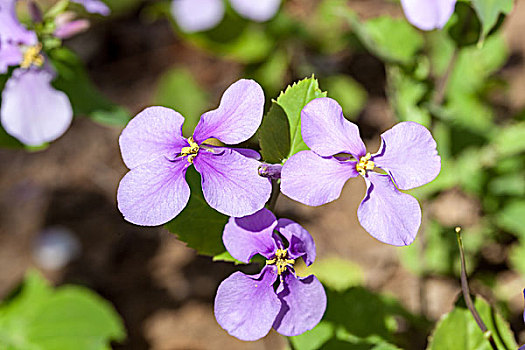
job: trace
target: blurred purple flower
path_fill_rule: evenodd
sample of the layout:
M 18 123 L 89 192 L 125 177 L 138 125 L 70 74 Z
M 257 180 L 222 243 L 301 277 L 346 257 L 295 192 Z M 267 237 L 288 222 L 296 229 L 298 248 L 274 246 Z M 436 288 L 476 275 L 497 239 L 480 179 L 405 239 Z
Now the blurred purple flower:
M 110 14 L 110 10 L 108 6 L 103 2 L 99 0 L 71 0 L 71 2 L 77 3 L 83 6 L 87 11 L 91 13 L 95 13 L 106 16 Z
M 230 334 L 242 340 L 252 341 L 264 337 L 272 327 L 278 332 L 286 336 L 295 336 L 315 327 L 321 320 L 326 308 L 326 296 L 323 286 L 314 275 L 303 277 L 296 276 L 293 266 L 297 258 L 302 258 L 308 267 L 314 262 L 316 253 L 314 241 L 310 234 L 298 224 L 288 219 L 277 219 L 271 211 L 263 209 L 255 214 L 241 218 L 231 218 L 225 227 L 223 235 L 223 241 L 228 252 L 235 258 L 247 264 L 255 254 L 260 254 L 266 258 L 266 265 L 258 275 L 246 275 L 241 272 L 236 272 L 223 281 L 218 288 L 214 308 L 215 316 L 219 324 Z M 278 277 L 280 281 L 279 287 L 273 289 Z
M 76 14 L 72 12 L 67 11 L 58 15 L 55 19 L 55 24 L 56 28 L 54 32 L 54 36 L 61 39 L 66 39 L 76 35 L 87 30 L 90 26 L 89 20 L 83 19 L 76 19 Z
M 436 144 L 429 131 L 424 127 L 414 122 L 401 122 L 381 135 L 382 142 L 379 151 L 372 155 L 367 152 L 356 125 L 344 118 L 341 107 L 335 100 L 328 98 L 318 98 L 306 105 L 301 113 L 301 127 L 303 140 L 312 150 L 299 152 L 286 161 L 283 167 L 281 177 L 281 191 L 289 197 L 307 205 L 318 206 L 332 201 L 338 198 L 346 181 L 350 178 L 360 175 L 365 179 L 367 187 L 366 194 L 358 209 L 358 217 L 361 224 L 372 236 L 383 242 L 394 245 L 408 245 L 414 240 L 421 222 L 421 211 L 417 200 L 411 196 L 399 191 L 411 189 L 432 181 L 439 173 L 441 166 L 440 158 L 436 150 Z M 373 171 L 376 167 L 382 169 L 383 173 Z
M 172 5 L 172 13 L 175 19 L 182 30 L 189 33 L 194 32 L 204 31 L 212 28 L 219 24 L 224 15 L 224 5 L 223 0 L 173 0 Z M 242 16 L 253 21 L 262 22 L 269 20 L 276 14 L 281 4 L 281 0 L 229 0 L 233 9 Z
M 64 93 L 53 88 L 50 84 L 54 77 L 54 72 L 50 66 L 45 64 L 45 58 L 41 52 L 41 46 L 38 42 L 36 34 L 24 28 L 17 19 L 15 8 L 16 0 L 0 0 L 0 74 L 6 73 L 9 66 L 20 66 L 13 71 L 2 93 L 2 101 L 0 111 L 0 119 L 5 131 L 27 145 L 37 146 L 55 139 L 64 133 L 70 125 L 73 115 L 71 106 L 67 97 Z
M 119 139 L 122 156 L 125 163 L 130 170 L 120 182 L 117 196 L 119 208 L 126 220 L 139 225 L 152 226 L 166 223 L 178 215 L 184 208 L 189 200 L 190 189 L 185 179 L 186 169 L 193 164 L 202 177 L 202 186 L 204 197 L 210 206 L 224 214 L 237 217 L 252 214 L 261 209 L 269 198 L 271 193 L 271 185 L 269 180 L 258 175 L 259 160 L 254 159 L 260 156 L 254 151 L 212 146 L 204 142 L 210 138 L 215 138 L 226 144 L 235 144 L 245 141 L 254 135 L 262 120 L 264 105 L 264 94 L 262 88 L 253 80 L 239 80 L 226 90 L 217 109 L 203 114 L 191 138 L 185 139 L 180 131 L 185 118 L 173 110 L 162 107 L 150 107 L 138 114 L 123 131 Z
M 405 13 L 405 15 L 410 23 L 419 28 L 426 31 L 443 28 L 454 12 L 456 0 L 401 0 L 401 4 Z

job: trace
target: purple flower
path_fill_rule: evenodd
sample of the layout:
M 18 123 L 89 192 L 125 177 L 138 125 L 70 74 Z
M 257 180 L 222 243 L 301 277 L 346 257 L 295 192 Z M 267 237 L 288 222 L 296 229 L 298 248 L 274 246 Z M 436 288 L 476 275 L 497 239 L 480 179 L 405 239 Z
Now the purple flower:
M 213 28 L 221 21 L 224 15 L 224 7 L 223 0 L 173 0 L 172 5 L 172 13 L 175 19 L 182 30 L 189 33 L 203 31 Z M 262 22 L 269 20 L 275 15 L 280 6 L 281 0 L 230 0 L 231 7 L 242 16 L 253 21 Z
M 298 224 L 288 219 L 277 219 L 270 210 L 264 209 L 254 214 L 241 218 L 231 218 L 225 227 L 223 235 L 223 243 L 233 257 L 247 264 L 254 255 L 259 254 L 266 258 L 266 265 L 258 275 L 246 275 L 240 272 L 234 273 L 220 284 L 215 300 L 214 310 L 217 321 L 228 333 L 242 340 L 256 340 L 265 336 L 272 327 L 278 332 L 286 336 L 295 336 L 313 328 L 319 323 L 326 309 L 326 296 L 323 286 L 314 275 L 303 277 L 296 276 L 293 267 L 296 260 L 301 257 L 308 267 L 314 262 L 316 253 L 314 241 L 310 234 Z M 274 283 L 279 279 L 279 287 L 274 288 Z
M 151 107 L 144 110 L 131 120 L 122 133 L 119 140 L 123 159 L 130 170 L 120 182 L 117 196 L 119 209 L 127 220 L 136 224 L 150 226 L 166 223 L 178 215 L 188 203 L 190 190 L 185 178 L 186 169 L 193 164 L 201 175 L 204 198 L 211 207 L 224 214 L 238 217 L 252 214 L 261 209 L 269 198 L 271 193 L 271 185 L 269 180 L 258 175 L 259 161 L 252 158 L 260 156 L 254 151 L 212 146 L 204 141 L 210 138 L 216 138 L 226 144 L 237 144 L 250 138 L 257 130 L 262 120 L 264 105 L 264 94 L 262 88 L 253 80 L 240 80 L 229 87 L 225 92 L 217 109 L 203 114 L 191 138 L 184 139 L 181 129 L 185 118 L 175 111 L 162 107 Z
M 54 70 L 46 63 L 35 33 L 24 28 L 17 19 L 15 9 L 16 0 L 0 0 L 0 74 L 6 73 L 9 66 L 18 66 L 7 82 L 2 94 L 2 101 L 0 111 L 0 119 L 5 131 L 27 145 L 37 146 L 55 139 L 64 133 L 70 125 L 73 116 L 71 104 L 64 93 L 53 88 L 50 84 L 54 77 Z
M 405 15 L 410 23 L 423 30 L 430 30 L 443 28 L 454 12 L 456 0 L 401 0 L 401 4 L 405 13 Z
M 356 125 L 344 118 L 341 107 L 335 100 L 328 98 L 318 98 L 306 105 L 301 113 L 301 127 L 303 140 L 312 150 L 299 152 L 286 161 L 283 167 L 281 177 L 281 191 L 289 197 L 307 205 L 318 206 L 332 201 L 338 198 L 346 181 L 350 178 L 360 175 L 365 179 L 367 187 L 366 194 L 358 209 L 358 217 L 361 224 L 372 236 L 383 242 L 394 245 L 408 245 L 415 239 L 421 220 L 421 211 L 417 200 L 411 196 L 399 191 L 411 189 L 430 182 L 438 175 L 441 166 L 434 139 L 426 128 L 414 122 L 401 122 L 381 135 L 382 142 L 379 151 L 372 155 L 367 152 Z M 383 172 L 374 172 L 375 168 Z
M 95 13 L 106 16 L 110 14 L 110 10 L 108 6 L 103 2 L 99 0 L 71 0 L 71 2 L 77 3 L 83 6 L 87 11 L 91 13 Z

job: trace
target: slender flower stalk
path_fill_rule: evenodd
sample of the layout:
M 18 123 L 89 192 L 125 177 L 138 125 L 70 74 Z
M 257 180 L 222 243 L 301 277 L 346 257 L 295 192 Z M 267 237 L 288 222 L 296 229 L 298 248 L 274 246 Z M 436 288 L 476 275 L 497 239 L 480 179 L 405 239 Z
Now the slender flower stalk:
M 484 336 L 490 344 L 493 350 L 498 350 L 497 346 L 491 332 L 487 327 L 481 318 L 471 298 L 467 275 L 466 270 L 466 265 L 460 227 L 456 227 L 455 230 L 458 244 L 460 252 L 461 266 L 461 281 L 462 293 L 467 306 L 472 315 L 482 332 Z

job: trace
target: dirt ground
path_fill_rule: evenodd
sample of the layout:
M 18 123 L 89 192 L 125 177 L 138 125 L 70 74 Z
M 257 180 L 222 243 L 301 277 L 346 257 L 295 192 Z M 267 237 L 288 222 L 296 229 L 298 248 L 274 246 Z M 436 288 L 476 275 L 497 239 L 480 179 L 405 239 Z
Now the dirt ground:
M 216 324 L 213 314 L 213 300 L 218 283 L 237 269 L 228 263 L 212 263 L 209 258 L 198 256 L 163 228 L 141 228 L 125 222 L 116 207 L 116 188 L 126 169 L 121 160 L 117 140 L 120 129 L 100 126 L 84 118 L 77 118 L 68 132 L 45 151 L 32 153 L 0 149 L 0 297 L 4 296 L 21 281 L 27 268 L 37 267 L 33 251 L 37 237 L 45 227 L 66 227 L 78 238 L 81 248 L 79 256 L 63 269 L 43 272 L 56 284 L 75 283 L 89 286 L 113 303 L 124 320 L 129 336 L 125 344 L 115 345 L 117 349 L 148 349 L 165 350 L 188 349 L 283 349 L 284 343 L 275 332 L 259 342 L 243 343 L 228 335 Z M 188 66 L 200 82 L 214 93 L 211 105 L 217 103 L 222 91 L 241 74 L 241 67 L 232 62 L 218 59 L 186 45 L 175 37 L 167 23 L 144 23 L 131 16 L 94 29 L 69 43 L 85 60 L 96 83 L 109 98 L 136 113 L 151 103 L 152 92 L 161 73 L 172 66 Z M 422 281 L 400 266 L 397 249 L 374 240 L 358 225 L 356 211 L 365 189 L 364 182 L 350 181 L 345 188 L 340 200 L 318 208 L 309 208 L 280 196 L 276 207 L 279 214 L 300 220 L 315 238 L 319 257 L 338 256 L 354 261 L 364 268 L 367 288 L 395 295 L 410 311 L 419 312 L 424 300 L 427 316 L 435 320 L 450 310 L 459 291 L 458 280 L 432 277 L 426 281 L 421 295 Z M 357 122 L 364 127 L 367 146 L 371 149 L 378 147 L 378 133 L 393 125 L 394 119 L 382 91 L 376 89 L 377 81 L 384 83 L 384 69 L 374 57 L 366 56 L 353 60 L 369 70 L 356 69 L 356 78 L 369 90 L 370 100 Z M 506 24 L 505 32 L 513 57 L 520 62 L 504 69 L 502 75 L 509 79 L 510 86 L 506 102 L 513 111 L 525 107 L 525 66 L 522 61 L 525 53 L 525 1 L 518 1 L 517 7 Z M 351 2 L 362 16 L 373 16 L 386 11 L 402 15 L 395 5 L 369 0 Z M 509 293 L 514 314 L 523 306 L 519 293 L 525 283 L 520 277 L 510 272 L 500 275 L 501 287 L 518 285 L 517 294 Z M 443 207 L 459 201 L 452 199 L 436 204 L 422 203 L 425 215 L 438 215 Z M 298 6 L 296 0 L 288 6 Z M 472 220 L 471 214 L 464 220 Z

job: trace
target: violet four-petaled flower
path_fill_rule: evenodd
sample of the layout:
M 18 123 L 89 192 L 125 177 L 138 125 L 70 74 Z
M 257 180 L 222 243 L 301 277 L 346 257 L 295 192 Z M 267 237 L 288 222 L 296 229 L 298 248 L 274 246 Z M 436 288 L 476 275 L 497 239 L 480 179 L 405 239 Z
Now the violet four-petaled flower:
M 420 29 L 428 31 L 430 30 L 443 28 L 454 12 L 456 0 L 400 0 L 405 14 L 409 22 Z
M 264 105 L 264 94 L 262 89 L 254 80 L 239 80 L 226 90 L 217 109 L 203 114 L 192 136 L 186 140 L 182 135 L 182 126 L 185 118 L 176 111 L 162 107 L 151 107 L 144 110 L 131 120 L 122 133 L 119 140 L 123 160 L 130 170 L 120 182 L 117 195 L 118 205 L 126 220 L 139 225 L 151 226 L 163 224 L 177 216 L 185 208 L 190 196 L 190 189 L 185 179 L 185 175 L 189 166 L 194 165 L 196 170 L 201 174 L 204 198 L 211 207 L 224 214 L 238 217 L 252 214 L 262 208 L 271 195 L 271 181 L 258 175 L 259 155 L 256 151 L 212 146 L 204 141 L 213 137 L 227 144 L 235 144 L 245 141 L 254 135 L 262 120 Z
M 289 158 L 283 166 L 281 177 L 281 192 L 291 198 L 308 205 L 317 206 L 330 202 L 338 198 L 346 181 L 350 178 L 360 175 L 365 179 L 367 187 L 366 194 L 358 209 L 358 217 L 361 224 L 372 236 L 383 242 L 394 245 L 408 245 L 415 239 L 421 220 L 421 210 L 417 201 L 414 197 L 399 191 L 411 189 L 430 182 L 439 174 L 441 162 L 436 150 L 436 144 L 429 131 L 424 127 L 414 122 L 401 122 L 381 135 L 382 142 L 379 151 L 372 155 L 367 152 L 356 125 L 344 118 L 341 107 L 335 100 L 328 98 L 318 98 L 306 105 L 301 113 L 301 129 L 304 142 L 310 147 L 311 151 L 302 151 Z M 386 174 L 372 171 L 377 168 L 382 169 Z
M 307 266 L 313 263 L 316 254 L 314 241 L 310 234 L 298 224 L 288 219 L 277 219 L 271 211 L 263 209 L 255 214 L 241 218 L 231 218 L 225 227 L 223 235 L 223 241 L 228 252 L 235 258 L 247 264 L 254 255 L 259 254 L 267 259 L 265 268 L 257 275 L 246 275 L 241 272 L 236 272 L 223 281 L 218 288 L 214 306 L 215 317 L 222 328 L 232 335 L 242 340 L 256 340 L 265 336 L 272 327 L 278 332 L 286 336 L 295 336 L 315 327 L 321 320 L 326 308 L 326 296 L 323 286 L 314 275 L 303 277 L 296 276 L 293 266 L 297 259 L 302 258 Z M 280 283 L 276 289 L 274 285 L 278 279 Z
M 224 5 L 223 0 L 173 0 L 172 5 L 172 13 L 175 19 L 182 30 L 189 33 L 203 31 L 213 28 L 221 21 L 224 15 Z M 269 20 L 275 15 L 280 6 L 281 0 L 229 0 L 233 9 L 242 16 L 253 21 L 262 22 Z
M 0 112 L 0 119 L 5 131 L 27 145 L 37 146 L 55 139 L 64 133 L 70 125 L 73 115 L 72 108 L 68 98 L 64 93 L 53 88 L 50 83 L 54 78 L 55 73 L 49 64 L 45 63 L 46 57 L 42 54 L 40 45 L 35 33 L 26 29 L 18 20 L 15 10 L 16 0 L 0 0 L 0 74 L 6 73 L 9 66 L 20 66 L 13 71 L 2 93 L 2 100 Z

